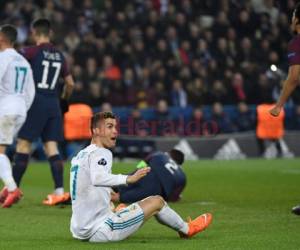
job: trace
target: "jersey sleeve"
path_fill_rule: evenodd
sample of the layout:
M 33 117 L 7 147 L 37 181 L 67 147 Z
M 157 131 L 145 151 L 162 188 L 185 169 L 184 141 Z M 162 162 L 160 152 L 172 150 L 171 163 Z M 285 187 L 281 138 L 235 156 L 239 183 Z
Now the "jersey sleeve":
M 8 59 L 5 55 L 5 54 L 0 52 L 0 66 L 1 64 L 0 71 L 0 82 L 1 82 L 4 75 L 7 69 L 8 63 L 9 65 L 9 61 Z
M 300 65 L 300 38 L 298 38 L 294 40 L 289 44 L 288 53 L 288 60 L 289 66 L 296 65 Z
M 98 149 L 90 154 L 89 163 L 90 169 L 91 181 L 94 186 L 99 186 L 110 187 L 115 186 L 122 185 L 126 184 L 127 176 L 128 175 L 124 175 L 118 174 L 119 175 L 111 174 L 112 160 L 112 154 L 109 150 L 105 149 Z
M 35 87 L 34 82 L 33 75 L 31 67 L 30 66 L 27 78 L 27 82 L 25 88 L 25 96 L 26 108 L 28 111 L 33 102 L 35 94 Z

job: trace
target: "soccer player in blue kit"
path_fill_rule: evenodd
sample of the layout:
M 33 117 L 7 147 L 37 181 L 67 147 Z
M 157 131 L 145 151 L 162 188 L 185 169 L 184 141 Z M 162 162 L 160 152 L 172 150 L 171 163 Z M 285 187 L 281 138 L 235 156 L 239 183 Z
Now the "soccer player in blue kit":
M 157 151 L 153 153 L 148 156 L 137 165 L 137 169 L 148 166 L 152 169 L 146 176 L 135 183 L 125 186 L 121 186 L 115 189 L 116 193 L 112 193 L 112 202 L 132 203 L 143 199 L 149 196 L 154 195 L 159 195 L 163 197 L 165 201 L 177 201 L 180 199 L 180 195 L 184 188 L 186 184 L 186 177 L 181 167 L 184 162 L 184 155 L 181 151 L 176 149 L 173 149 L 168 152 Z
M 299 86 L 300 68 L 300 2 L 295 7 L 293 14 L 291 26 L 292 31 L 296 34 L 294 38 L 289 42 L 288 48 L 288 56 L 287 54 L 288 59 L 289 67 L 287 79 L 285 81 L 279 98 L 276 104 L 270 111 L 270 115 L 277 117 L 280 113 L 285 103 L 296 87 Z M 300 205 L 293 207 L 292 212 L 297 215 L 300 215 Z
M 73 89 L 74 83 L 73 79 L 68 69 L 66 61 L 63 54 L 50 43 L 51 26 L 49 20 L 45 19 L 38 19 L 32 23 L 32 35 L 36 44 L 35 46 L 23 48 L 21 52 L 31 65 L 33 73 L 36 90 L 36 95 L 25 122 L 18 135 L 15 158 L 14 161 L 13 176 L 18 186 L 20 185 L 21 179 L 25 172 L 27 167 L 31 150 L 31 144 L 39 138 L 43 139 L 42 140 L 45 152 L 51 167 L 51 171 L 55 186 L 54 194 L 49 194 L 43 202 L 46 205 L 55 205 L 59 203 L 64 202 L 69 199 L 70 195 L 64 192 L 63 183 L 63 163 L 56 143 L 63 140 L 63 127 L 62 112 L 67 106 L 67 101 L 71 94 Z M 59 79 L 61 76 L 65 82 L 61 96 L 59 90 Z

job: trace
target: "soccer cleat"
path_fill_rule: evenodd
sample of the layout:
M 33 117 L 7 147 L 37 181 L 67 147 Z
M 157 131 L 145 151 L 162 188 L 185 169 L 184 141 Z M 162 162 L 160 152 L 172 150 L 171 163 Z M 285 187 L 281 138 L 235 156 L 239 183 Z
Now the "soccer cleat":
M 16 203 L 22 198 L 23 194 L 19 188 L 15 189 L 15 191 L 9 192 L 8 193 L 8 194 L 4 202 L 3 203 L 2 208 L 8 208 L 12 206 L 12 205 Z
M 190 238 L 196 234 L 203 231 L 209 226 L 212 221 L 212 214 L 209 213 L 203 214 L 197 217 L 196 219 L 192 220 L 189 217 L 188 224 L 189 229 L 188 234 L 185 234 L 181 232 L 179 232 L 179 236 L 182 238 Z
M 127 205 L 123 203 L 120 203 L 114 210 L 114 212 L 117 212 L 127 207 Z
M 0 195 L 0 203 L 3 203 L 7 197 L 8 195 L 8 191 L 7 187 L 5 187 L 1 190 Z
M 300 205 L 296 206 L 292 208 L 292 213 L 297 214 L 295 215 L 300 215 Z
M 44 205 L 53 206 L 60 204 L 62 204 L 70 200 L 70 193 L 67 192 L 61 195 L 51 194 L 47 195 L 47 197 L 43 202 Z

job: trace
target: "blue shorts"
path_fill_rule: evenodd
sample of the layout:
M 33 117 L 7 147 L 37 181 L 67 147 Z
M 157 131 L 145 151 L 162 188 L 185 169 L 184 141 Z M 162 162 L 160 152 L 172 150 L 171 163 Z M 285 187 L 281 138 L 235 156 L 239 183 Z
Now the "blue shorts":
M 35 141 L 39 138 L 41 138 L 43 142 L 52 141 L 62 141 L 64 137 L 63 136 L 63 121 L 58 99 L 52 96 L 42 96 L 37 94 L 32 105 L 27 114 L 27 118 L 20 131 L 18 135 L 18 138 L 27 140 L 31 142 Z
M 126 186 L 122 186 L 118 187 L 118 191 L 120 195 L 120 202 L 125 203 L 131 203 L 139 201 L 143 199 L 152 195 L 159 195 L 164 196 L 160 183 L 154 172 L 149 172 L 145 177 L 141 179 L 137 182 L 133 184 L 130 184 Z

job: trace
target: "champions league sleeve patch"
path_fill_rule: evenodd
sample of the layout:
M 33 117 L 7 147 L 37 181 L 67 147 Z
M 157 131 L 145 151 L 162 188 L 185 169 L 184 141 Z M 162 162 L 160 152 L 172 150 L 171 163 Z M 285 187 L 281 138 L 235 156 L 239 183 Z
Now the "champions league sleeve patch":
M 107 161 L 103 158 L 98 161 L 98 165 L 106 166 L 107 162 Z

